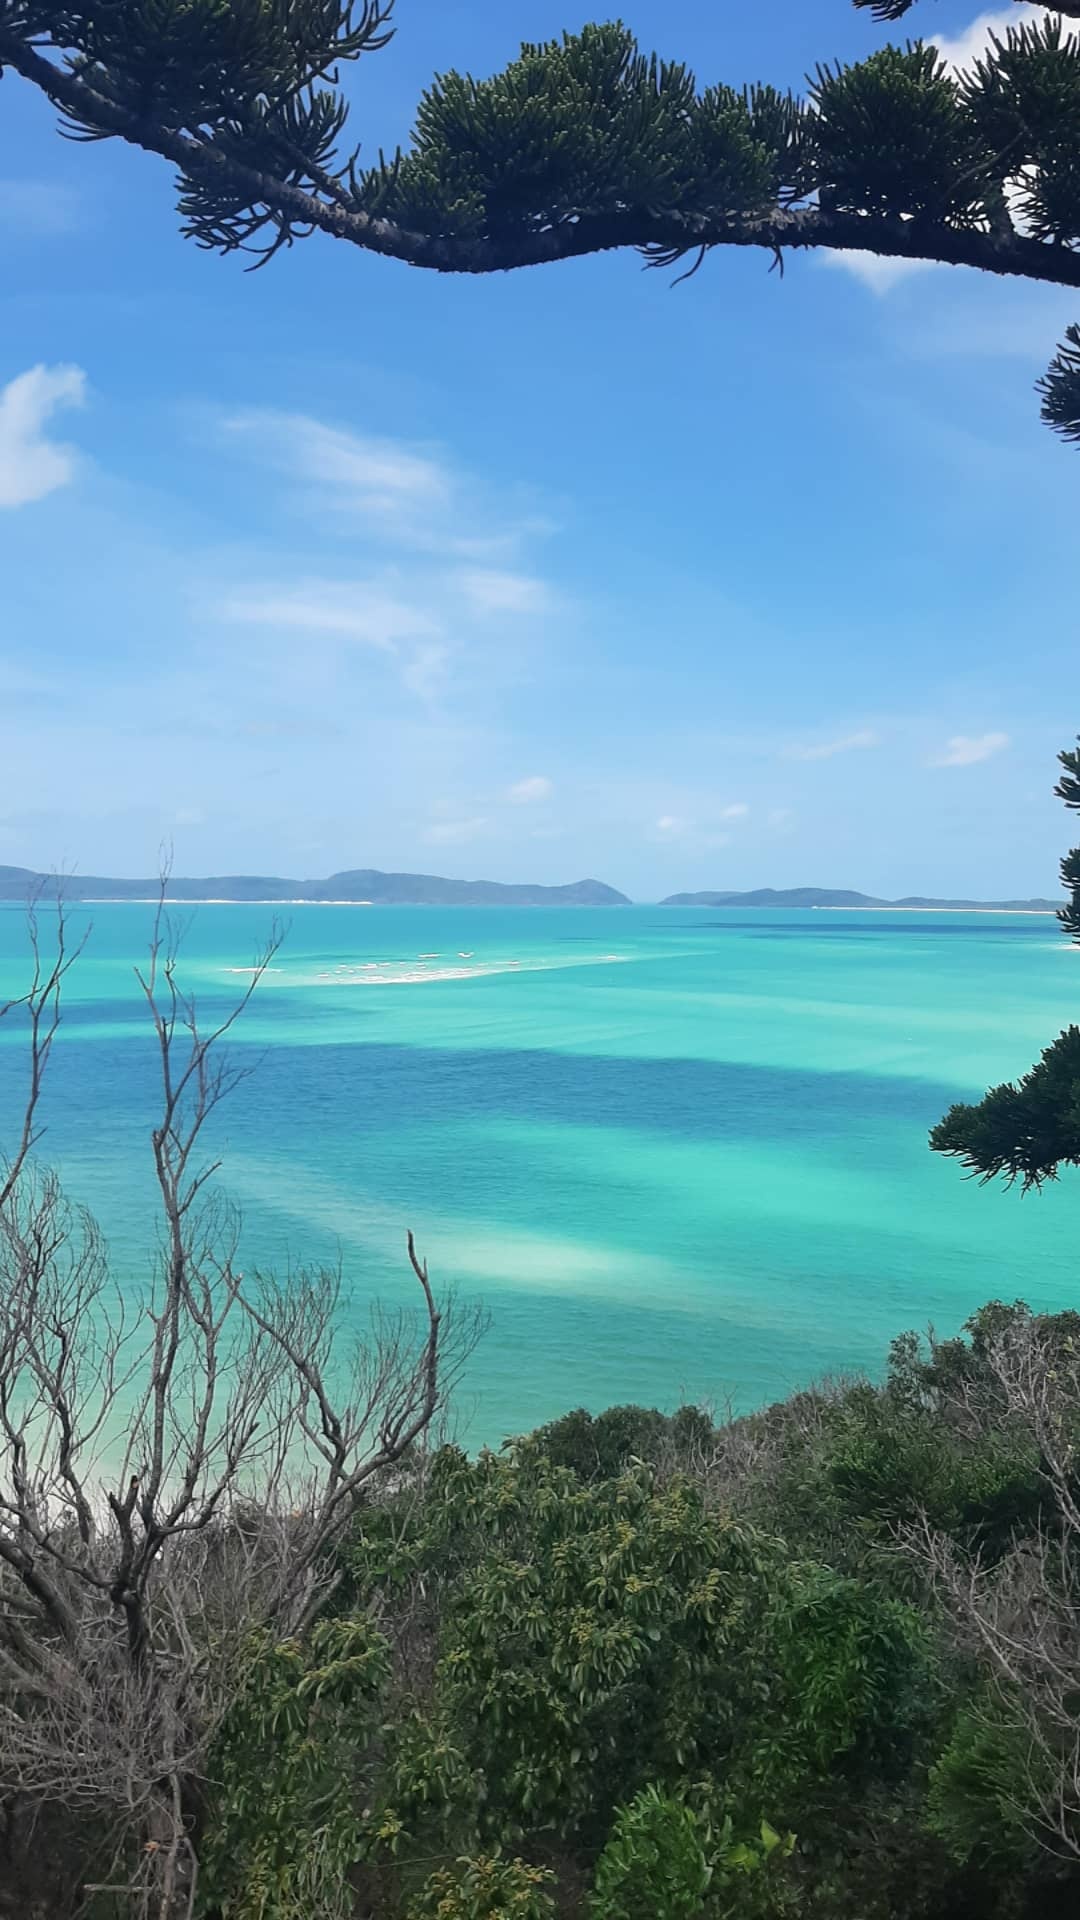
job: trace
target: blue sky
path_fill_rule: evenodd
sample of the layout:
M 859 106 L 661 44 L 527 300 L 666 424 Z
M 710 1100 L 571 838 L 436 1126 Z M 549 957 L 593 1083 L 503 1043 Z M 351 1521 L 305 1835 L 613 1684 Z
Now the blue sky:
M 42 102 L 9 74 L 0 123 L 0 565 L 0 863 L 136 874 L 152 870 L 163 838 L 173 841 L 178 871 L 313 875 L 363 865 L 551 882 L 594 874 L 645 900 L 684 887 L 810 884 L 988 895 L 1051 890 L 1069 825 L 1051 795 L 1055 753 L 1080 726 L 1075 581 L 1080 460 L 1039 426 L 1032 387 L 1080 297 L 942 268 L 897 274 L 793 257 L 782 283 L 763 257 L 717 255 L 684 287 L 626 255 L 475 282 L 422 274 L 317 237 L 253 276 L 180 240 L 167 167 L 117 147 L 64 144 Z M 398 37 L 352 80 L 355 131 L 370 152 L 406 137 L 418 92 L 439 67 L 493 71 L 518 45 L 599 16 L 567 1 L 399 0 Z M 869 52 L 884 32 L 839 0 L 721 8 L 696 0 L 638 0 L 621 11 L 643 42 L 715 79 L 799 82 L 815 59 Z M 979 9 L 941 0 L 921 8 L 920 30 L 959 40 Z

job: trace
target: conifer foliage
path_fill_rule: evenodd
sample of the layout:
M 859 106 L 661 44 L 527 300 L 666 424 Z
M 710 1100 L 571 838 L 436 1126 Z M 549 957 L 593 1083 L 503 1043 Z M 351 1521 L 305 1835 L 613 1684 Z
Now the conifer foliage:
M 933 1149 L 959 1158 L 969 1172 L 986 1181 L 1002 1175 L 1010 1183 L 1020 1180 L 1025 1192 L 1057 1177 L 1059 1166 L 1080 1166 L 1080 1027 L 1071 1024 L 1043 1053 L 1038 1063 L 1014 1084 L 1008 1083 L 992 1088 L 978 1104 L 955 1104 L 930 1135 Z M 1060 880 L 1069 897 L 1057 918 L 1074 944 L 1080 944 L 1080 847 L 1074 847 L 1062 858 Z M 1080 744 L 1058 755 L 1062 773 L 1054 792 L 1070 810 L 1080 811 Z M 1073 350 L 1071 377 L 1080 400 L 1080 334 Z M 1072 438 L 1080 438 L 1080 425 L 1074 420 Z
M 182 231 L 208 250 L 251 250 L 259 263 L 314 229 L 411 264 L 443 271 L 484 273 L 629 247 L 657 265 L 699 259 L 719 245 L 758 246 L 780 261 L 788 249 L 824 247 L 943 262 L 1080 288 L 1080 38 L 1067 17 L 1080 18 L 1080 0 L 1007 29 L 967 71 L 957 73 L 930 44 L 887 45 L 854 66 L 820 66 L 801 99 L 766 85 L 701 84 L 686 67 L 643 52 L 623 24 L 596 24 L 541 44 L 527 44 L 502 72 L 481 81 L 453 71 L 436 78 L 420 100 L 410 148 L 364 165 L 347 135 L 343 68 L 387 45 L 393 0 L 84 0 L 68 7 L 45 0 L 0 0 L 0 63 L 41 89 L 58 108 L 64 132 L 78 139 L 120 138 L 168 159 L 177 170 Z M 1072 327 L 1041 385 L 1044 419 L 1069 440 L 1080 439 L 1080 332 Z M 913 0 L 856 0 L 887 22 L 901 18 Z

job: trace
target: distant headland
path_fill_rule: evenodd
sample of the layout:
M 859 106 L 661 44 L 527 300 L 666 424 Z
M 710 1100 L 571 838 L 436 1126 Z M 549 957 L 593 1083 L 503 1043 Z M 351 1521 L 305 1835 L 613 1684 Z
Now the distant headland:
M 168 876 L 167 899 L 176 903 L 205 904 L 516 906 L 614 907 L 632 905 L 629 897 L 601 881 L 589 878 L 563 885 L 509 883 L 353 868 L 316 881 L 257 875 L 235 875 L 194 878 Z M 985 901 L 917 896 L 889 900 L 848 889 L 796 888 L 674 893 L 656 904 L 663 907 L 1054 913 L 1064 901 L 1040 898 Z M 70 902 L 131 903 L 158 899 L 160 879 L 44 874 L 23 867 L 0 866 L 0 903 L 23 903 L 40 890 L 52 895 L 58 888 Z
M 276 877 L 241 875 L 185 878 L 169 875 L 166 897 L 171 901 L 190 903 L 246 903 L 392 905 L 618 906 L 631 904 L 625 895 L 599 881 L 587 879 L 559 886 L 457 880 L 436 876 L 362 869 L 339 872 L 323 880 L 300 880 Z M 157 878 L 127 879 L 69 874 L 54 877 L 18 867 L 0 866 L 0 901 L 25 902 L 37 889 L 60 890 L 66 900 L 77 902 L 130 902 L 157 899 L 161 887 Z
M 660 906 L 691 907 L 796 908 L 929 911 L 985 911 L 1037 913 L 1056 912 L 1065 901 L 1038 898 L 986 901 L 909 896 L 894 901 L 841 889 L 797 888 L 780 890 L 765 888 L 741 892 L 712 891 L 674 894 L 661 901 Z

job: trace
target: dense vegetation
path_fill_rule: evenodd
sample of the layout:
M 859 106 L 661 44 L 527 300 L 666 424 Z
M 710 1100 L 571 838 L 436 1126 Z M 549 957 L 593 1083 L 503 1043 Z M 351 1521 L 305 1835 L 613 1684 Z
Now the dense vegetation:
M 525 47 L 503 72 L 481 81 L 454 71 L 437 77 L 420 100 L 410 149 L 367 166 L 343 141 L 348 112 L 339 69 L 387 44 L 392 0 L 27 0 L 0 0 L 0 62 L 41 90 L 78 139 L 119 138 L 166 158 L 177 170 L 183 230 L 208 250 L 251 250 L 262 260 L 316 230 L 415 266 L 481 274 L 631 246 L 657 264 L 697 259 L 718 246 L 757 246 L 782 263 L 785 248 L 829 247 L 950 263 L 1080 287 L 1080 43 L 1059 17 L 1080 15 L 1080 0 L 1061 0 L 1041 18 L 1009 27 L 968 70 L 957 76 L 932 45 L 884 46 L 857 65 L 819 64 L 802 99 L 768 85 L 700 84 L 684 64 L 647 54 L 617 20 Z M 1044 419 L 1070 439 L 1080 439 L 1080 330 L 1072 326 L 1042 385 Z M 885 19 L 904 15 L 912 0 L 855 0 Z
M 1019 1181 L 1024 1191 L 1039 1188 L 1043 1182 L 1056 1179 L 1060 1168 L 1080 1166 L 1080 1028 L 1072 1023 L 1047 1047 L 1034 1067 L 1017 1081 L 992 1087 L 979 1103 L 956 1103 L 930 1134 L 933 1149 L 953 1156 L 983 1182 L 1002 1176 L 1009 1184 Z M 1060 879 L 1068 901 L 1056 916 L 1073 945 L 1080 943 L 1080 846 L 1068 850 L 1060 864 Z M 1060 776 L 1054 792 L 1070 811 L 1080 811 L 1080 748 L 1059 753 Z
M 254 1624 L 233 1647 L 229 1705 L 218 1721 L 192 1811 L 202 1872 L 189 1906 L 208 1920 L 544 1920 L 769 1920 L 1000 1920 L 1074 1913 L 1080 1893 L 1080 1479 L 1080 1314 L 1045 1317 L 994 1302 L 955 1340 L 897 1339 L 883 1384 L 837 1383 L 723 1425 L 688 1407 L 672 1418 L 636 1407 L 577 1414 L 472 1461 L 452 1446 L 425 1452 L 382 1479 L 332 1553 L 318 1613 L 284 1636 Z M 122 1884 L 137 1863 L 116 1859 L 105 1784 L 99 1807 L 42 1804 L 11 1826 L 0 1911 L 74 1915 L 82 1884 Z M 132 1910 L 121 1894 L 92 1896 L 90 1912 L 113 1919 Z
M 244 1692 L 222 1739 L 209 1817 L 208 1910 L 239 1920 L 295 1920 L 314 1911 L 471 1920 L 562 1912 L 602 1920 L 785 1915 L 907 1920 L 1074 1912 L 1080 1893 L 1080 1647 L 1077 1643 L 1074 1438 L 1080 1428 L 1080 1315 L 1042 1319 L 995 1303 L 974 1317 L 963 1340 L 896 1341 L 885 1381 L 806 1393 L 750 1419 L 719 1426 L 691 1408 L 670 1419 L 636 1408 L 572 1415 L 492 1456 L 439 1451 L 366 1512 L 341 1550 L 342 1581 L 324 1618 L 303 1641 L 251 1646 Z

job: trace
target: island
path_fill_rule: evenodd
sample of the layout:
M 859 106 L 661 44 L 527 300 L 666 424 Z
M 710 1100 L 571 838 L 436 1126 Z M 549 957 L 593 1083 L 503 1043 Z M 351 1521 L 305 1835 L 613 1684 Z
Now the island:
M 589 907 L 630 905 L 628 897 L 594 878 L 557 886 L 460 880 L 428 875 L 358 869 L 338 872 L 321 881 L 242 875 L 185 878 L 169 875 L 166 892 L 169 901 L 210 904 L 255 903 L 389 905 L 580 906 Z M 43 891 L 72 902 L 132 902 L 158 899 L 161 884 L 159 879 L 44 874 L 20 867 L 0 866 L 0 902 L 23 903 Z
M 787 889 L 762 888 L 748 891 L 709 891 L 674 894 L 660 901 L 658 905 L 669 907 L 803 908 L 867 910 L 984 911 L 1043 913 L 1057 912 L 1065 901 L 1039 898 L 986 901 L 909 896 L 894 901 L 850 890 L 802 887 Z

